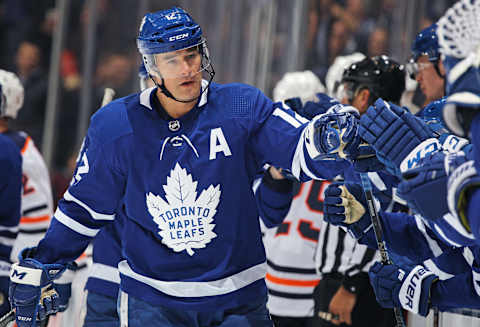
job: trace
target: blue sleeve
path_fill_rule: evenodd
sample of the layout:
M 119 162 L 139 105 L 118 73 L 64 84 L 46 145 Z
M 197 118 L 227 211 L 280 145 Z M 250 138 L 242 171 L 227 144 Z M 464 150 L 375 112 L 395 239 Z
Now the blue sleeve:
M 294 112 L 290 109 L 284 107 L 282 103 L 274 103 L 259 91 L 255 96 L 255 102 L 252 122 L 250 143 L 253 149 L 258 162 L 262 164 L 268 163 L 276 167 L 280 167 L 289 171 L 300 180 L 305 181 L 312 179 L 332 179 L 339 174 L 351 164 L 345 160 L 340 161 L 328 160 L 314 161 L 308 154 L 305 146 L 304 131 L 308 121 Z
M 125 129 L 122 125 L 121 117 L 115 116 L 105 116 L 101 114 L 93 117 L 79 157 L 71 184 L 60 201 L 49 228 L 43 240 L 39 243 L 36 258 L 42 263 L 64 263 L 74 260 L 80 255 L 91 240 L 99 232 L 101 227 L 114 220 L 116 210 L 123 196 L 126 180 L 126 164 L 129 160 L 129 155 L 124 152 L 131 148 L 128 143 L 131 139 L 121 134 Z M 109 130 L 110 126 L 115 126 L 119 132 Z M 123 108 L 112 108 L 119 111 Z
M 0 271 L 8 273 L 9 269 L 10 255 L 14 241 L 18 232 L 18 225 L 20 220 L 21 212 L 22 178 L 22 159 L 19 148 L 11 141 L 2 136 L 0 143 L 1 150 L 0 153 Z
M 266 227 L 270 228 L 275 226 L 281 224 L 288 213 L 293 197 L 293 181 L 287 179 L 279 180 L 273 179 L 268 171 L 266 171 L 263 176 L 262 180 L 255 193 L 256 202 L 260 217 L 264 223 Z
M 474 285 L 479 282 L 474 280 L 472 272 L 465 272 L 449 279 L 435 282 L 432 286 L 431 291 L 430 299 L 432 307 L 437 307 L 441 310 L 445 310 L 455 308 L 463 308 L 480 309 L 480 297 L 475 290 L 479 286 Z
M 383 230 L 384 240 L 388 249 L 398 255 L 406 257 L 414 262 L 421 262 L 430 258 L 436 257 L 447 251 L 451 250 L 451 247 L 442 242 L 435 235 L 422 221 L 420 218 L 399 212 L 395 213 L 380 211 L 379 213 Z M 360 239 L 360 243 L 364 244 L 370 247 L 377 248 L 377 246 L 373 229 L 371 229 L 367 234 Z

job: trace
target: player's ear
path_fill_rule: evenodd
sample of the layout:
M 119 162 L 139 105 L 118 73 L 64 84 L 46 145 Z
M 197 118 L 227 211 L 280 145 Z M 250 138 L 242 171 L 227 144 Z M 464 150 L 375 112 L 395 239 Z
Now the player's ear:
M 366 88 L 364 89 L 362 89 L 357 96 L 358 98 L 358 105 L 357 109 L 358 109 L 360 113 L 364 113 L 368 109 L 370 102 L 369 102 L 371 94 L 371 92 Z

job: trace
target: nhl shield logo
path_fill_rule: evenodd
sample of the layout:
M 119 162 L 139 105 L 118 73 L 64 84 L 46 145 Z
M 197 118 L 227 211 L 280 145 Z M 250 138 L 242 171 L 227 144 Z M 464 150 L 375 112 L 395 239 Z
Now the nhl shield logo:
M 177 120 L 172 120 L 174 121 L 169 121 L 168 126 L 170 131 L 175 132 L 179 130 L 180 128 L 180 122 Z
M 191 256 L 195 253 L 193 249 L 205 248 L 208 243 L 217 236 L 213 231 L 215 226 L 214 221 L 214 217 L 217 211 L 216 209 L 220 201 L 220 185 L 215 186 L 211 185 L 202 191 L 197 198 L 197 183 L 188 172 L 176 162 L 175 168 L 171 170 L 170 176 L 167 176 L 167 183 L 163 186 L 166 201 L 160 196 L 149 192 L 146 196 L 146 202 L 148 210 L 154 221 L 158 226 L 159 230 L 158 234 L 162 237 L 162 243 L 176 252 L 180 252 L 184 250 Z

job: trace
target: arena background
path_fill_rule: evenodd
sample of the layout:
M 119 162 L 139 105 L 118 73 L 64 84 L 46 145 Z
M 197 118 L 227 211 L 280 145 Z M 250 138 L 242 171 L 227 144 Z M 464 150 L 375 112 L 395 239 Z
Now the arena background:
M 0 0 L 0 36 L 3 46 L 0 50 L 1 68 L 16 72 L 24 84 L 26 93 L 25 104 L 16 122 L 16 127 L 27 131 L 41 150 L 51 171 L 54 189 L 58 199 L 69 181 L 78 150 L 88 125 L 89 117 L 99 108 L 105 87 L 113 88 L 120 97 L 139 90 L 138 67 L 141 59 L 136 49 L 135 39 L 141 18 L 146 12 L 163 9 L 176 5 L 186 8 L 203 27 L 216 73 L 215 82 L 240 82 L 255 85 L 270 96 L 275 85 L 285 72 L 309 69 L 316 73 L 324 83 L 326 71 L 337 55 L 361 52 L 369 56 L 387 54 L 401 62 L 408 62 L 411 43 L 419 31 L 438 19 L 456 1 L 446 0 L 187 0 L 179 1 L 157 0 Z M 431 313 L 427 319 L 410 317 L 408 326 L 479 326 L 480 321 L 478 312 L 460 310 L 456 313 Z M 416 91 L 413 100 L 422 103 L 421 93 Z

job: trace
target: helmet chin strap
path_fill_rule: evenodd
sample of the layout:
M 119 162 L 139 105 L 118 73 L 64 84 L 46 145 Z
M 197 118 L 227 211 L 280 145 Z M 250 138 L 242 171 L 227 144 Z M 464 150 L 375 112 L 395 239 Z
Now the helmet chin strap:
M 193 98 L 189 100 L 181 100 L 176 98 L 165 86 L 165 81 L 163 77 L 161 79 L 162 84 L 158 84 L 156 80 L 149 74 L 149 76 L 154 83 L 161 91 L 166 96 L 178 102 L 184 103 L 188 103 L 198 99 L 199 98 L 203 95 L 203 94 L 208 88 L 213 79 L 215 74 L 215 70 L 214 70 L 212 65 L 210 63 L 211 69 L 212 67 L 211 71 L 207 71 L 210 76 L 210 78 L 208 82 L 208 85 L 202 90 L 198 96 Z

